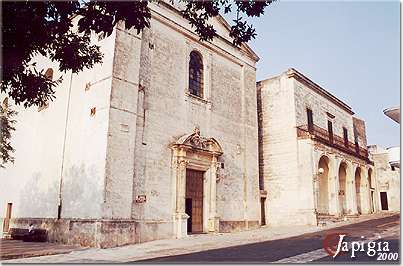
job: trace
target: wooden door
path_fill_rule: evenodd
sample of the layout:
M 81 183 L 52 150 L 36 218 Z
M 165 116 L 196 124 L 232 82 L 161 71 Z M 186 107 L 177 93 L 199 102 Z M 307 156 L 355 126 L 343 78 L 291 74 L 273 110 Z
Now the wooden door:
M 188 221 L 188 232 L 195 233 L 203 233 L 203 178 L 204 172 L 188 169 L 186 171 L 186 207 L 185 205 L 186 212 L 190 217 Z

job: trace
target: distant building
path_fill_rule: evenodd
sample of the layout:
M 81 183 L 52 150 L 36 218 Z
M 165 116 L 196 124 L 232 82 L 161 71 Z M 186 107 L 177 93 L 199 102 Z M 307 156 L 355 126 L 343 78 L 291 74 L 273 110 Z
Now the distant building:
M 281 75 L 257 82 L 258 100 L 259 142 L 260 153 L 259 158 L 260 188 L 263 199 L 267 193 L 266 199 L 262 201 L 267 224 L 271 225 L 298 224 L 316 224 L 343 217 L 371 213 L 377 210 L 376 187 L 373 165 L 368 156 L 367 145 L 364 121 L 354 117 L 354 113 L 350 107 L 295 69 L 290 69 Z

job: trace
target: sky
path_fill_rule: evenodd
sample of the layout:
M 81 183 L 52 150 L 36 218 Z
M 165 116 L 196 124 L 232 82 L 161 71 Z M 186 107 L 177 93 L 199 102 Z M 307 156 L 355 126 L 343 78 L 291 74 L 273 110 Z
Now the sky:
M 377 144 L 384 148 L 400 145 L 400 126 L 384 114 L 383 110 L 391 107 L 400 106 L 400 5 L 398 1 L 381 2 L 347 1 L 324 2 L 286 1 L 277 1 L 265 9 L 265 14 L 261 18 L 249 20 L 256 28 L 257 37 L 248 44 L 259 55 L 260 59 L 257 65 L 257 81 L 277 75 L 293 67 L 352 107 L 356 116 L 366 121 L 366 129 L 368 145 Z

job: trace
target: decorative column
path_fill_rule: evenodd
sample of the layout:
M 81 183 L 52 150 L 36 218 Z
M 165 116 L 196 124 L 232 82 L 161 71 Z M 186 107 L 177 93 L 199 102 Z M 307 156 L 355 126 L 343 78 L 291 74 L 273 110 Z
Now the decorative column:
M 336 215 L 340 218 L 343 214 L 342 202 L 340 200 L 340 178 L 339 174 L 340 162 L 340 157 L 336 156 L 333 167 L 334 169 L 334 177 L 335 195 L 335 205 Z
M 357 202 L 356 197 L 357 199 L 356 195 L 355 180 L 353 179 L 348 181 L 349 189 L 349 197 L 346 199 L 349 201 L 347 201 L 349 213 L 347 214 L 358 214 Z
M 213 232 L 218 231 L 218 220 L 216 216 L 216 192 L 217 172 L 217 168 L 218 164 L 217 161 L 217 157 L 213 155 L 213 156 L 210 169 L 210 206 L 209 214 L 208 227 L 209 232 Z
M 187 235 L 187 220 L 189 217 L 185 212 L 185 207 L 186 185 L 186 168 L 188 161 L 182 156 L 178 156 L 176 161 L 177 165 L 176 166 L 177 170 L 176 173 L 176 210 L 175 214 L 176 230 L 176 237 L 181 238 Z
M 316 171 L 313 176 L 313 180 L 312 178 L 313 183 L 313 187 L 314 205 L 314 210 L 316 216 L 319 213 L 318 208 L 319 203 L 318 205 L 319 197 L 319 180 L 321 173 L 320 173 Z
M 334 156 L 329 156 L 329 162 L 328 166 L 329 168 L 328 177 L 329 185 L 328 183 L 329 192 L 328 190 L 329 196 L 329 214 L 332 215 L 338 215 L 339 213 L 339 198 L 338 193 L 339 189 L 339 185 L 338 173 L 336 167 L 338 164 L 338 160 L 339 160 L 337 156 L 333 157 Z
M 367 171 L 362 171 L 361 176 L 362 180 L 364 180 L 363 185 L 364 194 L 363 197 L 363 202 L 365 202 L 365 214 L 369 214 L 371 213 L 370 190 L 368 178 Z

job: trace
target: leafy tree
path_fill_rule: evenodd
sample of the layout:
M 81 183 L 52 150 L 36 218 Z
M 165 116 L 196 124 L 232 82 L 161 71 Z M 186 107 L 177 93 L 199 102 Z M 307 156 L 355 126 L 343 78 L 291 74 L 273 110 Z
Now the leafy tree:
M 14 125 L 16 121 L 12 118 L 18 113 L 16 111 L 12 110 L 8 103 L 7 97 L 0 106 L 0 163 L 0 168 L 5 168 L 5 164 L 9 162 L 14 162 L 14 158 L 12 154 L 14 150 L 10 142 L 11 136 L 11 132 L 15 130 Z
M 39 54 L 46 56 L 58 63 L 60 72 L 71 71 L 76 74 L 86 68 L 91 68 L 96 64 L 102 62 L 102 54 L 99 46 L 90 43 L 90 32 L 104 33 L 109 37 L 118 21 L 124 21 L 127 29 L 135 28 L 139 34 L 146 27 L 150 26 L 151 13 L 147 1 L 91 1 L 76 0 L 72 1 L 2 1 L 3 26 L 2 30 L 3 38 L 3 74 L 1 84 L 1 92 L 6 93 L 17 105 L 21 104 L 25 107 L 36 106 L 41 106 L 54 99 L 55 89 L 62 79 L 50 80 L 46 77 L 42 70 L 38 69 L 32 59 Z M 258 17 L 264 13 L 264 8 L 274 1 L 240 1 L 224 0 L 202 1 L 189 1 L 179 0 L 185 7 L 182 13 L 192 26 L 202 41 L 211 41 L 216 35 L 216 29 L 209 23 L 209 19 L 223 13 L 236 12 L 237 16 L 231 27 L 230 35 L 233 39 L 233 44 L 238 45 L 256 37 L 255 29 L 245 20 L 249 17 Z M 72 19 L 79 14 L 78 30 L 74 30 Z

